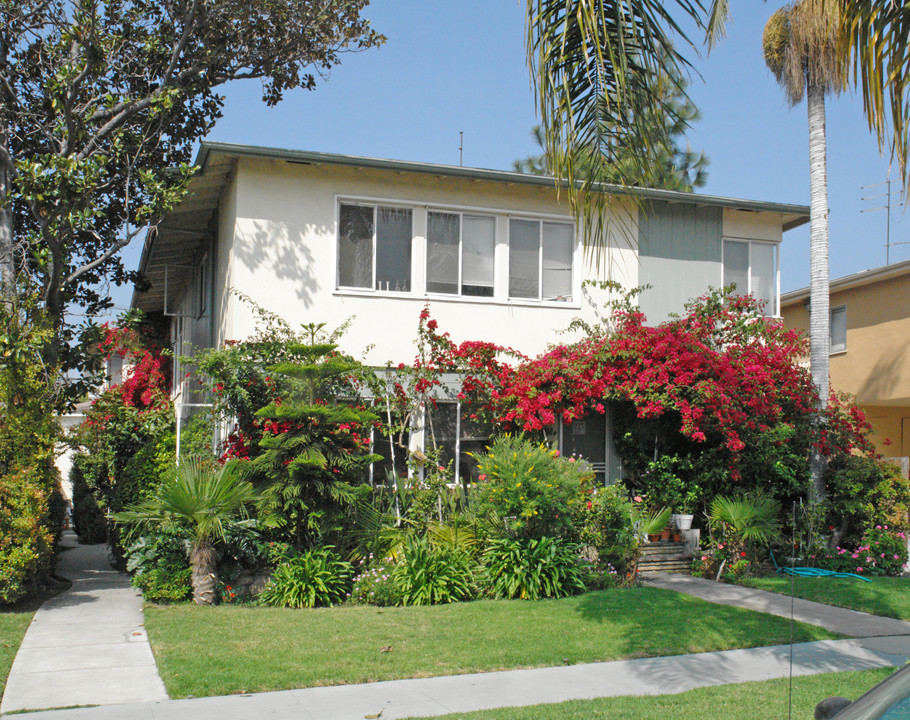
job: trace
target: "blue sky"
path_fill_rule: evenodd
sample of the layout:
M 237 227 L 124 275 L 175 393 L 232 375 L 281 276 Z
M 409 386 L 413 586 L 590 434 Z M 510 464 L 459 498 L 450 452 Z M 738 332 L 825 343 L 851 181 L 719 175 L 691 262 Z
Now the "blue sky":
M 260 101 L 261 89 L 257 82 L 238 83 L 228 89 L 224 115 L 210 136 L 210 140 L 450 164 L 459 163 L 459 132 L 464 132 L 464 165 L 508 170 L 514 160 L 537 152 L 529 131 L 537 121 L 525 54 L 524 0 L 385 0 L 369 5 L 364 13 L 389 40 L 381 48 L 347 56 L 312 92 L 290 92 L 278 106 L 269 109 Z M 760 38 L 765 21 L 780 3 L 733 3 L 733 22 L 724 41 L 706 57 L 700 44 L 689 92 L 704 117 L 687 134 L 693 148 L 705 151 L 711 162 L 705 193 L 759 200 L 809 204 L 806 103 L 791 109 L 763 63 Z M 830 273 L 833 278 L 885 264 L 885 211 L 861 212 L 876 205 L 861 198 L 884 193 L 884 186 L 863 190 L 888 178 L 890 165 L 867 130 L 860 98 L 849 93 L 828 100 L 827 114 L 830 227 Z M 787 233 L 782 247 L 781 284 L 783 292 L 808 285 L 808 226 Z M 907 239 L 909 225 L 899 207 L 892 212 L 891 238 L 894 243 Z M 891 262 L 910 258 L 910 245 L 892 247 Z M 136 265 L 138 247 L 128 249 L 128 263 Z M 893 183 L 894 204 L 900 203 L 900 183 Z

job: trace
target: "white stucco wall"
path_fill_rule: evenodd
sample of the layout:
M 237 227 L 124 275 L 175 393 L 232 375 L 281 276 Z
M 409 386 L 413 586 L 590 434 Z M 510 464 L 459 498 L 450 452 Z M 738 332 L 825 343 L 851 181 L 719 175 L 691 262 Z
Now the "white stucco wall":
M 418 316 L 426 303 L 441 329 L 450 333 L 454 341 L 485 340 L 512 347 L 527 355 L 535 355 L 567 337 L 559 334 L 577 316 L 594 323 L 606 297 L 600 290 L 582 287 L 582 277 L 611 277 L 630 288 L 638 284 L 638 268 L 634 232 L 628 209 L 618 203 L 613 230 L 617 247 L 601 259 L 599 272 L 584 259 L 582 248 L 576 247 L 572 302 L 511 301 L 507 296 L 508 270 L 507 241 L 510 216 L 572 221 L 567 206 L 557 203 L 553 189 L 409 173 L 241 159 L 233 183 L 221 205 L 216 288 L 233 287 L 251 296 L 256 302 L 293 323 L 324 322 L 331 328 L 354 316 L 351 327 L 342 340 L 342 349 L 376 366 L 413 360 Z M 413 208 L 415 235 L 412 245 L 412 293 L 336 289 L 338 208 L 340 199 L 404 204 Z M 461 210 L 494 214 L 497 220 L 496 291 L 494 298 L 461 298 L 424 292 L 426 209 Z M 235 297 L 226 297 L 216 308 L 216 341 L 248 337 L 255 328 L 253 312 Z

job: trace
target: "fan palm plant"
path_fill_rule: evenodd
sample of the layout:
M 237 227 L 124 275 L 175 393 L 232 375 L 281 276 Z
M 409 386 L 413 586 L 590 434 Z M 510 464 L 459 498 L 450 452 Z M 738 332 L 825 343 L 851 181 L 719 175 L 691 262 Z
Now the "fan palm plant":
M 241 463 L 234 461 L 216 468 L 211 460 L 194 457 L 183 461 L 175 470 L 174 474 L 158 491 L 154 496 L 113 516 L 118 522 L 133 522 L 172 529 L 187 530 L 193 537 L 188 553 L 192 572 L 193 597 L 196 604 L 211 605 L 215 601 L 216 561 L 215 540 L 224 538 L 226 528 L 234 518 L 243 513 L 245 506 L 256 500 L 253 486 L 242 478 Z
M 721 537 L 734 545 L 737 550 L 758 545 L 767 545 L 778 537 L 780 530 L 780 503 L 774 498 L 762 496 L 758 497 L 732 497 L 717 496 L 711 504 L 710 517 L 712 525 Z

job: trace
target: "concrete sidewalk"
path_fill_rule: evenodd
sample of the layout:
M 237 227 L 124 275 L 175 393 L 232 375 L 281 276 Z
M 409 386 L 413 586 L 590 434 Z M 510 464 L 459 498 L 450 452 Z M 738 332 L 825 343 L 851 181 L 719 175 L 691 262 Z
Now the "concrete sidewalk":
M 46 601 L 35 614 L 13 663 L 0 706 L 0 713 L 54 707 L 167 700 L 168 696 L 159 676 L 143 624 L 141 595 L 129 585 L 129 576 L 109 568 L 107 545 L 80 546 L 72 533 L 66 533 L 62 543 L 67 549 L 60 555 L 56 573 L 74 582 L 69 590 Z
M 788 677 L 791 657 L 794 676 L 902 665 L 910 659 L 910 623 L 800 600 L 793 602 L 794 619 L 818 625 L 853 638 L 849 639 L 668 657 L 649 658 L 546 668 L 302 689 L 267 693 L 169 701 L 158 678 L 142 626 L 141 603 L 121 574 L 96 568 L 100 558 L 95 548 L 78 548 L 63 554 L 62 573 L 73 572 L 74 589 L 45 603 L 34 621 L 37 644 L 22 645 L 6 693 L 14 698 L 24 697 L 23 688 L 29 687 L 28 708 L 95 704 L 103 706 L 31 713 L 32 720 L 238 720 L 265 717 L 281 720 L 353 720 L 382 713 L 382 720 L 558 702 L 567 700 L 626 695 L 672 694 L 699 687 Z M 682 576 L 649 577 L 648 584 L 698 596 L 706 600 L 791 617 L 790 597 Z M 107 681 L 107 687 L 96 686 L 90 698 L 79 682 L 90 670 L 72 670 L 73 659 L 86 655 L 81 659 L 95 664 Z M 82 632 L 86 617 L 69 613 L 80 606 L 80 596 L 88 607 L 109 608 L 96 614 L 95 630 Z M 82 643 L 74 650 L 64 637 L 70 631 Z M 142 654 L 122 655 L 134 645 L 142 648 Z M 121 615 L 131 621 L 113 626 L 110 622 Z M 3 712 L 15 709 L 4 697 Z M 96 553 L 90 563 L 85 551 Z M 119 642 L 108 641 L 119 633 Z
M 698 687 L 789 677 L 791 647 L 778 646 L 752 649 L 523 670 L 295 690 L 247 695 L 240 695 L 31 713 L 28 720 L 243 720 L 265 718 L 276 720 L 356 720 L 382 712 L 382 720 L 392 720 L 409 716 L 424 717 L 453 713 L 611 696 L 672 694 Z M 910 646 L 905 639 L 864 639 L 803 643 L 793 646 L 793 675 L 803 675 L 901 665 L 910 657 Z

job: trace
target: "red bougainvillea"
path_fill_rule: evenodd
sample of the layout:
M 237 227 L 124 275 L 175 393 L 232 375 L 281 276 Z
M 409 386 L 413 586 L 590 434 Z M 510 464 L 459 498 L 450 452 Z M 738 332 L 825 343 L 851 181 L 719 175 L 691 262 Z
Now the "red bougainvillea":
M 559 418 L 568 423 L 591 412 L 604 413 L 607 400 L 632 402 L 640 419 L 657 418 L 673 412 L 679 420 L 679 432 L 695 444 L 719 437 L 734 460 L 744 448 L 743 435 L 750 431 L 765 432 L 778 424 L 811 415 L 817 404 L 817 394 L 808 371 L 798 363 L 806 352 L 804 340 L 795 332 L 784 328 L 780 320 L 764 318 L 753 298 L 712 294 L 688 305 L 686 315 L 655 326 L 648 326 L 642 313 L 626 306 L 614 316 L 615 332 L 596 333 L 573 345 L 559 347 L 518 367 L 511 377 L 506 377 L 494 397 L 502 420 L 531 432 L 553 424 Z M 827 452 L 834 437 L 843 451 L 862 443 L 862 412 L 833 400 L 827 426 L 819 441 Z

